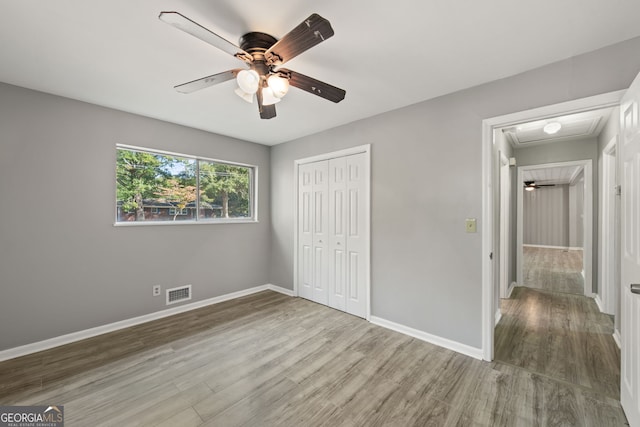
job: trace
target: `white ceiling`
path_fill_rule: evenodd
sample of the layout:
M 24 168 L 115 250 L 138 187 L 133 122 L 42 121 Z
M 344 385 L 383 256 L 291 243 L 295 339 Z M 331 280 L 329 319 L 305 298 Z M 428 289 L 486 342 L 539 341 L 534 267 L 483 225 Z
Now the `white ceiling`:
M 538 0 L 534 1 L 488 0 L 483 1 L 417 0 L 324 1 L 320 2 L 242 0 L 193 0 L 188 2 L 161 0 L 31 0 L 3 1 L 0 19 L 0 81 L 268 145 L 283 142 L 557 61 L 640 35 L 640 0 Z M 156 19 L 161 11 L 178 11 L 234 43 L 247 31 L 263 31 L 279 38 L 314 12 L 330 20 L 336 35 L 287 63 L 286 67 L 347 90 L 346 99 L 337 105 L 294 88 L 277 107 L 278 117 L 271 120 L 259 120 L 256 106 L 245 103 L 234 94 L 234 82 L 228 82 L 188 95 L 175 92 L 172 86 L 239 66 L 239 62 L 227 54 Z
M 560 167 L 555 167 L 540 169 L 531 169 L 523 171 L 523 182 L 533 181 L 537 184 L 568 184 L 578 176 L 583 167 L 581 166 L 564 166 Z
M 515 148 L 520 148 L 538 145 L 546 143 L 590 138 L 597 137 L 601 132 L 611 115 L 613 108 L 601 109 L 556 117 L 532 122 L 524 123 L 518 125 L 502 129 L 511 145 Z M 550 123 L 558 123 L 562 126 L 556 134 L 548 134 L 544 132 L 544 127 Z

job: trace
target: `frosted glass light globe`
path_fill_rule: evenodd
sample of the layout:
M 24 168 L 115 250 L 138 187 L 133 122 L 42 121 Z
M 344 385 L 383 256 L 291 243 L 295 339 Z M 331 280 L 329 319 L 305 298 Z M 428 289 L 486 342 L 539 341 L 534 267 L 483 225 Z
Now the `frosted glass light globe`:
M 270 76 L 267 80 L 268 86 L 272 89 L 273 95 L 277 98 L 281 98 L 285 96 L 288 91 L 289 87 L 289 80 L 274 74 Z
M 281 99 L 277 97 L 275 97 L 271 88 L 270 87 L 266 87 L 262 89 L 263 105 L 272 105 L 281 101 Z
M 260 77 L 255 70 L 243 70 L 238 73 L 236 78 L 238 85 L 245 93 L 252 94 L 256 93 L 259 87 Z

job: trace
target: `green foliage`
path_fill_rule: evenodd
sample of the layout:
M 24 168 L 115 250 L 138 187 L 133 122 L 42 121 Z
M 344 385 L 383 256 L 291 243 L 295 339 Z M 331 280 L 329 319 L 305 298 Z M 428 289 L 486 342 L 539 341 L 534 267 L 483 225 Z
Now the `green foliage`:
M 119 149 L 117 152 L 117 164 L 116 168 L 117 188 L 117 200 L 122 202 L 122 207 L 124 211 L 136 211 L 136 219 L 144 219 L 144 215 L 142 201 L 144 198 L 151 197 L 165 177 L 161 169 L 165 162 L 162 156 L 141 152 Z
M 202 201 L 214 205 L 222 206 L 222 217 L 242 217 L 249 216 L 249 198 L 250 194 L 249 173 L 249 169 L 244 167 L 200 161 L 200 196 Z

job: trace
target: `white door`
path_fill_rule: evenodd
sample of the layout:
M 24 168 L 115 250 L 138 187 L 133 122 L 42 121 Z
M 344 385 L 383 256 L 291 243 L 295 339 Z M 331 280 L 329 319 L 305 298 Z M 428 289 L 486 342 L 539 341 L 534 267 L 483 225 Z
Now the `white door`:
M 313 291 L 312 300 L 321 304 L 328 305 L 328 235 L 328 161 L 313 163 L 312 191 L 313 219 L 313 227 L 312 225 L 313 237 L 312 241 L 313 249 Z
M 304 164 L 299 166 L 298 173 L 298 235 L 298 295 L 311 301 L 313 297 L 313 232 L 312 228 L 313 224 L 312 183 L 314 168 L 314 164 Z
M 329 282 L 329 306 L 342 311 L 346 311 L 346 227 L 346 172 L 346 161 L 345 157 L 341 157 L 329 160 Z
M 366 317 L 367 301 L 367 273 L 368 263 L 367 259 L 368 237 L 368 228 L 366 224 L 366 211 L 368 204 L 368 194 L 366 190 L 366 158 L 364 153 L 346 156 L 346 195 L 347 199 L 346 220 L 347 273 L 346 286 L 347 297 L 346 302 L 346 312 L 361 317 Z
M 622 338 L 621 361 L 621 403 L 631 427 L 640 427 L 640 295 L 632 292 L 632 284 L 640 284 L 640 119 L 639 115 L 640 93 L 640 76 L 637 76 L 621 103 L 621 143 L 622 173 L 622 229 L 621 296 L 622 300 L 621 331 Z M 640 294 L 640 285 L 637 285 L 638 290 Z
M 302 297 L 360 317 L 366 317 L 368 304 L 369 232 L 368 220 L 369 198 L 367 179 L 368 156 L 364 153 L 357 153 L 299 165 L 298 172 L 298 242 L 297 269 L 298 295 Z
M 327 276 L 327 253 L 328 205 L 327 201 L 328 185 L 327 177 L 328 173 L 328 163 L 325 161 L 300 165 L 298 176 L 299 199 L 298 206 L 298 234 L 299 238 L 298 253 L 298 273 L 299 295 L 304 298 L 324 304 L 328 303 Z

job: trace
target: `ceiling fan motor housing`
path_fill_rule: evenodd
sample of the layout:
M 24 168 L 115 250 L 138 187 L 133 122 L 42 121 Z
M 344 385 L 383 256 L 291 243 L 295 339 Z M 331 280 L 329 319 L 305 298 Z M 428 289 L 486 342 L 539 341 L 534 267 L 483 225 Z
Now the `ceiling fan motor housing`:
M 239 43 L 241 48 L 252 56 L 253 60 L 250 67 L 257 72 L 261 77 L 263 86 L 267 83 L 265 79 L 272 71 L 271 66 L 267 64 L 265 56 L 266 51 L 277 42 L 276 38 L 268 34 L 260 32 L 249 32 L 240 38 Z

